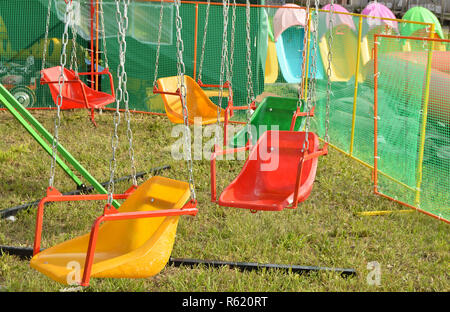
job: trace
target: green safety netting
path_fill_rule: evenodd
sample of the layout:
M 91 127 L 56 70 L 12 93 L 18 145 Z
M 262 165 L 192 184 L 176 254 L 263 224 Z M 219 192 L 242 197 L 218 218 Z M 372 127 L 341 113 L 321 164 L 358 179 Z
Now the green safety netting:
M 130 94 L 130 108 L 137 111 L 156 112 L 165 112 L 160 96 L 152 94 L 160 7 L 160 2 L 132 2 L 129 9 L 129 28 L 127 34 L 127 52 L 126 67 L 128 74 L 128 90 Z M 35 64 L 27 70 L 31 73 L 18 84 L 31 85 L 32 79 L 38 79 L 42 60 L 44 35 L 48 4 L 48 0 L 34 0 L 22 1 L 18 4 L 7 1 L 0 2 L 0 15 L 2 23 L 2 46 L 0 61 L 6 67 L 13 63 L 17 68 L 26 66 L 27 57 L 32 56 Z M 196 4 L 183 3 L 180 11 L 183 22 L 184 59 L 187 75 L 194 76 L 194 65 L 198 75 L 206 11 L 206 3 L 198 3 L 198 24 L 195 24 Z M 219 84 L 220 62 L 220 52 L 222 45 L 223 23 L 222 6 L 212 5 L 210 11 L 202 79 L 204 83 Z M 258 94 L 263 91 L 265 56 L 267 49 L 267 24 L 263 8 L 251 8 L 251 31 L 252 45 L 251 54 L 254 92 Z M 247 93 L 246 86 L 245 7 L 238 7 L 236 11 L 235 43 L 234 64 L 233 69 L 234 99 L 235 105 L 245 104 Z M 158 78 L 176 75 L 176 57 L 174 13 L 173 4 L 167 3 L 164 6 L 164 16 L 162 28 L 161 49 Z M 74 0 L 76 16 L 74 26 L 78 36 L 78 64 L 81 70 L 89 70 L 90 26 L 90 0 Z M 46 67 L 58 66 L 61 49 L 61 39 L 64 26 L 62 22 L 64 6 L 64 0 L 52 0 L 48 53 Z M 117 26 L 115 20 L 115 5 L 113 0 L 104 0 L 103 7 L 108 60 L 111 71 L 115 73 L 118 63 Z M 48 92 L 48 87 L 37 84 L 35 92 L 36 100 L 30 107 L 47 107 L 54 106 Z M 102 50 L 102 28 L 100 23 L 99 28 L 100 50 Z M 109 92 L 105 76 L 105 83 L 101 83 L 102 90 Z M 229 43 L 231 35 L 231 6 L 228 36 Z M 197 27 L 197 46 L 194 39 Z M 197 60 L 194 59 L 196 45 Z M 100 66 L 105 66 L 102 59 Z M 70 46 L 68 58 L 70 59 Z
M 378 79 L 378 110 L 379 122 L 377 130 L 378 156 L 378 192 L 410 205 L 419 208 L 440 218 L 450 220 L 450 181 L 449 177 L 450 161 L 450 100 L 449 96 L 450 86 L 450 53 L 446 52 L 446 57 L 442 57 L 443 52 L 431 50 L 431 44 L 427 42 L 422 51 L 393 51 L 398 43 L 398 38 L 381 38 L 377 57 L 379 74 Z M 425 105 L 427 105 L 427 119 L 424 118 Z M 450 42 L 445 42 L 446 49 L 450 48 Z M 412 42 L 414 46 L 421 46 Z

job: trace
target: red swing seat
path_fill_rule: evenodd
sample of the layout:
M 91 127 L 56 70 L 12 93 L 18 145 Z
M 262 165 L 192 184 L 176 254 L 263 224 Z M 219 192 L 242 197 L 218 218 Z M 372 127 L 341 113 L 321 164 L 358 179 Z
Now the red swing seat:
M 315 178 L 318 161 L 318 157 L 327 153 L 327 145 L 320 151 L 318 136 L 310 131 L 308 135 L 309 147 L 307 153 L 301 153 L 306 132 L 278 131 L 271 130 L 264 133 L 253 148 L 240 173 L 225 189 L 220 196 L 217 202 L 216 197 L 215 168 L 215 159 L 217 155 L 230 153 L 249 148 L 249 147 L 218 151 L 211 156 L 211 171 L 212 181 L 211 185 L 212 201 L 217 203 L 221 206 L 243 208 L 253 210 L 277 211 L 287 208 L 296 208 L 298 203 L 307 199 L 311 192 Z M 272 161 L 274 168 L 269 168 Z
M 62 92 L 63 99 L 61 109 L 74 109 L 81 108 L 98 109 L 115 102 L 115 96 L 112 76 L 107 68 L 100 72 L 92 74 L 96 75 L 101 75 L 105 74 L 109 76 L 112 95 L 99 91 L 95 90 L 89 87 L 76 75 L 74 71 L 64 68 L 64 84 Z M 42 70 L 42 75 L 41 84 L 48 84 L 52 95 L 53 100 L 56 105 L 59 92 L 58 81 L 60 73 L 60 66 L 56 66 Z M 80 73 L 77 75 L 90 75 L 93 73 Z

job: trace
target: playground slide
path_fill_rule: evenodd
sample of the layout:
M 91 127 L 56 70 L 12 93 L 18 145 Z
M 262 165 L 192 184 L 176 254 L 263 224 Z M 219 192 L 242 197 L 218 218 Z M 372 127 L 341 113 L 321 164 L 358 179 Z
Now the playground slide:
M 270 96 L 263 99 L 254 112 L 251 118 L 251 125 L 256 127 L 256 134 L 252 138 L 253 144 L 255 144 L 261 135 L 268 130 L 289 130 L 291 123 L 293 114 L 296 110 L 298 100 L 296 98 L 276 97 Z M 247 127 L 244 127 L 235 135 L 230 145 L 234 147 L 241 147 L 245 146 L 248 140 Z M 304 118 L 298 116 L 294 130 L 299 131 L 301 127 L 302 121 Z
M 303 58 L 302 51 L 304 36 L 304 28 L 299 26 L 293 26 L 283 31 L 283 32 L 278 38 L 276 44 L 276 51 L 281 72 L 286 82 L 291 83 L 299 83 L 302 76 L 302 68 Z M 322 61 L 318 55 L 317 62 L 316 79 L 324 79 L 324 71 Z M 310 65 L 311 67 L 312 48 L 310 48 Z M 309 77 L 311 77 L 311 72 L 309 72 Z
M 158 274 L 164 267 L 169 259 L 174 242 L 179 216 L 172 216 L 113 221 L 106 221 L 100 226 L 91 274 L 91 277 L 132 278 L 144 278 Z M 153 211 L 163 209 L 180 209 L 190 199 L 190 191 L 188 183 L 156 176 L 143 183 L 119 208 L 119 213 L 126 212 Z M 31 267 L 50 277 L 54 280 L 64 284 L 68 283 L 68 276 L 73 276 L 73 267 L 80 266 L 79 276 L 83 276 L 83 272 L 90 234 L 86 234 L 43 251 L 35 255 L 30 262 Z
M 342 24 L 333 28 L 333 43 L 332 48 L 331 77 L 330 76 L 331 81 L 348 81 L 354 76 L 356 68 L 356 58 L 358 44 L 358 40 L 356 35 L 350 27 L 344 24 Z M 320 39 L 319 45 L 320 53 L 324 68 L 328 68 L 328 32 Z M 358 81 L 362 82 L 364 80 L 360 72 L 358 76 Z
M 278 76 L 278 72 L 279 70 L 277 57 L 276 46 L 275 42 L 271 41 L 270 36 L 268 38 L 268 44 L 266 60 L 265 67 L 265 76 L 264 83 L 273 83 L 277 80 Z

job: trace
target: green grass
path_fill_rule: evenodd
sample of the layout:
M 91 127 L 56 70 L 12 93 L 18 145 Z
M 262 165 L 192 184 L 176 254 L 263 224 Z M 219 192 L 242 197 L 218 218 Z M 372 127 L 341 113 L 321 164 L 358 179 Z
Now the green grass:
M 218 207 L 210 202 L 209 160 L 195 161 L 194 168 L 200 213 L 195 217 L 181 217 L 172 256 L 176 257 L 353 268 L 359 273 L 356 277 L 345 279 L 334 273 L 318 273 L 302 276 L 275 271 L 241 272 L 225 268 L 215 269 L 200 267 L 194 269 L 167 267 L 157 276 L 146 279 L 93 279 L 87 291 L 449 291 L 449 227 L 444 223 L 419 213 L 395 214 L 379 217 L 360 217 L 356 212 L 372 210 L 399 210 L 405 208 L 372 194 L 371 171 L 332 149 L 329 155 L 320 159 L 315 185 L 311 197 L 296 210 L 252 214 L 246 210 Z M 7 112 L 0 112 L 0 131 L 3 135 L 0 145 L 0 210 L 43 197 L 49 178 L 50 158 Z M 86 111 L 63 112 L 61 143 L 100 181 L 108 180 L 108 166 L 111 155 L 110 138 L 112 131 L 112 113 L 97 115 L 98 128 L 93 128 L 89 122 Z M 185 163 L 171 159 L 170 146 L 176 139 L 170 136 L 172 124 L 164 117 L 132 114 L 135 154 L 138 171 L 147 170 L 152 167 L 168 164 L 173 168 L 161 174 L 176 179 L 187 180 Z M 104 203 L 66 203 L 47 206 L 44 221 L 43 247 L 48 247 L 87 232 L 95 217 L 101 214 Z M 7 291 L 58 291 L 65 287 L 30 268 L 28 262 L 3 254 L 0 258 L 0 286 Z M 16 221 L 0 220 L 0 245 L 31 246 L 34 238 L 35 208 L 19 213 Z M 242 166 L 242 161 L 218 161 L 218 187 L 220 191 L 238 174 Z M 122 118 L 117 176 L 130 174 L 124 117 Z M 370 260 L 381 263 L 381 286 L 367 285 L 367 264 Z M 58 168 L 55 186 L 62 191 L 72 190 L 76 186 Z M 54 112 L 32 112 L 36 118 L 52 131 Z M 121 182 L 116 191 L 123 191 L 130 185 Z

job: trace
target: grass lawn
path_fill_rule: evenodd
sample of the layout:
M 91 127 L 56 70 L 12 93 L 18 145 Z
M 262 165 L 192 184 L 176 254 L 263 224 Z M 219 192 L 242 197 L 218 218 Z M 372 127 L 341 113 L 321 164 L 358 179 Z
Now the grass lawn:
M 372 210 L 400 210 L 405 208 L 372 194 L 371 171 L 336 151 L 331 149 L 329 155 L 320 159 L 314 189 L 309 199 L 296 210 L 252 214 L 248 210 L 218 207 L 210 202 L 209 160 L 195 161 L 194 166 L 199 213 L 196 217 L 181 217 L 172 257 L 353 268 L 357 270 L 357 276 L 345 279 L 334 273 L 319 273 L 301 276 L 274 271 L 242 272 L 225 268 L 220 269 L 167 267 L 157 276 L 146 279 L 91 279 L 91 286 L 84 291 L 449 291 L 449 246 L 450 234 L 448 225 L 418 212 L 375 217 L 360 217 L 356 212 Z M 8 112 L 0 112 L 0 210 L 43 197 L 48 183 L 50 168 L 50 158 Z M 97 115 L 98 129 L 89 124 L 86 110 L 63 113 L 61 143 L 100 181 L 107 181 L 111 154 L 112 113 Z M 142 115 L 132 115 L 135 155 L 138 172 L 169 163 L 173 168 L 161 174 L 175 179 L 188 180 L 185 162 L 172 160 L 170 145 L 178 139 L 170 136 L 172 125 L 166 117 Z M 104 203 L 66 203 L 48 205 L 44 220 L 43 247 L 48 247 L 87 232 L 96 216 L 101 214 Z M 0 255 L 0 288 L 6 291 L 58 291 L 65 287 L 30 268 L 29 263 L 10 255 Z M 35 208 L 19 213 L 16 221 L 0 220 L 0 245 L 31 246 L 34 238 Z M 239 173 L 244 161 L 218 161 L 218 185 L 219 191 Z M 124 117 L 119 131 L 121 138 L 116 176 L 128 175 L 130 171 Z M 381 264 L 381 286 L 367 284 L 367 263 L 376 260 Z M 74 183 L 58 168 L 55 186 L 62 192 L 74 189 Z M 54 112 L 33 112 L 34 116 L 52 132 Z M 130 184 L 124 182 L 117 186 L 117 192 L 126 190 Z

